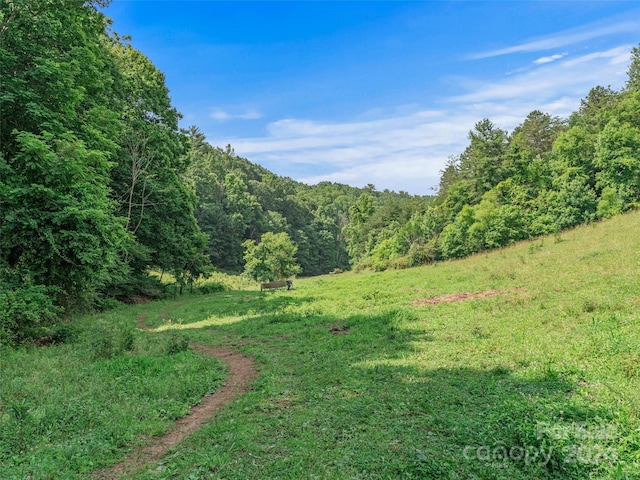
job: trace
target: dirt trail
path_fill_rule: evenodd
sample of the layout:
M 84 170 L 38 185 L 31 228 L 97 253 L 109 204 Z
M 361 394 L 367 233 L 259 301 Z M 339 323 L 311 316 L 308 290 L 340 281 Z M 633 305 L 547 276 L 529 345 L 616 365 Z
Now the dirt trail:
M 154 437 L 151 444 L 137 449 L 124 461 L 98 474 L 97 478 L 104 480 L 116 480 L 134 472 L 146 464 L 159 460 L 166 452 L 198 429 L 217 412 L 220 408 L 247 391 L 250 383 L 256 378 L 257 372 L 254 362 L 251 358 L 227 348 L 221 347 L 215 347 L 199 344 L 191 344 L 192 348 L 197 351 L 217 358 L 222 361 L 228 366 L 230 374 L 226 384 L 212 394 L 204 396 L 199 404 L 195 405 L 191 410 L 190 414 L 176 421 L 172 430 L 161 437 Z M 138 319 L 138 326 L 150 331 L 150 327 L 145 324 L 145 318 L 142 314 Z
M 453 303 L 462 302 L 467 300 L 482 299 L 504 294 L 506 293 L 506 291 L 500 290 L 484 290 L 486 291 L 468 292 L 460 292 L 443 295 L 429 297 L 429 298 L 418 299 L 411 302 L 412 305 L 417 306 L 436 305 L 442 303 Z M 523 291 L 524 289 L 520 287 L 512 287 L 509 291 L 517 292 L 518 291 Z
M 419 306 L 432 305 L 436 305 L 440 303 L 452 303 L 461 302 L 466 300 L 487 298 L 490 297 L 503 294 L 505 292 L 498 290 L 485 290 L 487 291 L 471 292 L 461 292 L 437 296 L 412 301 L 412 305 Z

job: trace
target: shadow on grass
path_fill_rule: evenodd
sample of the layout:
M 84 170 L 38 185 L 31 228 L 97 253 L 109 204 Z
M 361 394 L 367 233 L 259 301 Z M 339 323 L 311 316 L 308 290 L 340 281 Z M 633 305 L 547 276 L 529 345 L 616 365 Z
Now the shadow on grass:
M 407 311 L 394 310 L 376 315 L 327 316 L 314 311 L 311 298 L 266 297 L 261 305 L 269 306 L 268 312 L 209 329 L 188 332 L 199 337 L 211 334 L 243 339 L 243 348 L 259 360 L 262 372 L 251 391 L 216 419 L 215 428 L 205 428 L 170 459 L 171 468 L 185 476 L 196 474 L 192 465 L 228 478 L 272 478 L 286 473 L 286 478 L 495 478 L 585 478 L 591 471 L 612 468 L 615 461 L 615 432 L 610 413 L 589 404 L 582 396 L 574 394 L 577 386 L 558 370 L 515 372 L 497 362 L 494 366 L 461 365 L 455 356 L 462 353 L 463 347 L 449 344 L 447 356 L 430 368 L 440 339 L 425 329 L 406 329 Z M 193 451 L 206 443 L 207 453 Z
M 315 300 L 311 297 L 297 297 L 284 295 L 273 292 L 234 291 L 217 293 L 206 295 L 189 295 L 178 301 L 161 302 L 140 308 L 144 314 L 146 323 L 155 328 L 155 331 L 205 328 L 217 325 L 230 324 L 253 319 L 257 319 L 267 316 L 277 316 L 299 310 L 306 304 L 310 304 Z

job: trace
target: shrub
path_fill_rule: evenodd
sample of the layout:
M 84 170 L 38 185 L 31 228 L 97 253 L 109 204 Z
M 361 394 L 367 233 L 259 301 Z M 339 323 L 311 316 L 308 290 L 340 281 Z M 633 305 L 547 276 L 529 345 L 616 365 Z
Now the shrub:
M 597 215 L 601 218 L 609 218 L 622 212 L 624 205 L 617 192 L 613 187 L 605 187 L 602 192 L 601 199 L 598 203 L 597 208 Z
M 197 289 L 198 293 L 207 294 L 225 291 L 229 290 L 229 288 L 224 282 L 208 282 L 198 286 Z
M 88 333 L 91 337 L 89 343 L 93 360 L 108 359 L 134 350 L 136 335 L 133 327 L 113 324 L 100 320 L 95 325 Z
M 412 244 L 407 255 L 407 267 L 413 267 L 433 263 L 437 258 L 437 242 L 435 238 L 433 238 L 424 245 L 416 244 Z
M 39 285 L 15 287 L 8 287 L 0 285 L 0 344 L 8 344 L 41 338 L 52 334 L 63 308 L 53 305 L 53 296 L 55 289 Z
M 173 355 L 188 350 L 189 346 L 188 340 L 184 337 L 178 335 L 174 333 L 168 337 L 165 351 L 169 355 Z

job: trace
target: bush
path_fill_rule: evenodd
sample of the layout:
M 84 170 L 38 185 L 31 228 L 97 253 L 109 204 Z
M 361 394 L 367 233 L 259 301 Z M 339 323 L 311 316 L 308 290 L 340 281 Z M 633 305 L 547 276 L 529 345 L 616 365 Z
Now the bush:
M 413 267 L 433 263 L 437 258 L 437 243 L 436 238 L 432 239 L 424 245 L 416 244 L 412 244 L 407 255 L 407 267 Z
M 166 347 L 166 354 L 171 355 L 177 354 L 182 352 L 188 350 L 189 346 L 188 340 L 184 337 L 174 333 L 168 337 Z
M 54 288 L 38 285 L 24 286 L 12 288 L 0 285 L 0 344 L 9 344 L 42 338 L 53 334 L 63 309 L 54 305 L 53 296 L 56 292 Z
M 111 324 L 100 319 L 89 333 L 91 337 L 89 343 L 92 355 L 94 360 L 109 359 L 127 352 L 133 351 L 135 345 L 136 335 L 133 327 Z
M 223 282 L 208 282 L 198 286 L 197 291 L 202 294 L 207 294 L 226 291 L 230 288 Z
M 389 261 L 388 268 L 396 270 L 406 269 L 410 266 L 408 262 L 408 257 L 406 256 L 400 256 L 402 257 L 397 257 Z
M 601 218 L 609 218 L 615 216 L 623 211 L 624 203 L 619 197 L 617 190 L 611 187 L 605 187 L 602 192 L 601 199 L 597 205 L 597 215 Z
M 116 285 L 110 285 L 102 293 L 104 296 L 96 306 L 100 310 L 108 310 L 114 306 L 113 299 L 126 304 L 135 304 L 140 298 L 153 299 L 166 298 L 167 294 L 166 289 L 166 285 L 163 284 L 158 277 L 144 273 L 132 275 L 125 281 Z

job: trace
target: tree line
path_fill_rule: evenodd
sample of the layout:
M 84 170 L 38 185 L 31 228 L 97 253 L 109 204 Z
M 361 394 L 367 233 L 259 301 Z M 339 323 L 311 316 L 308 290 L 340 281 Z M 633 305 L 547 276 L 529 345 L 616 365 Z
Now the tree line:
M 64 334 L 58 319 L 84 308 L 106 308 L 113 300 L 158 295 L 162 289 L 151 270 L 173 274 L 181 288 L 213 268 L 268 278 L 276 271 L 313 275 L 351 268 L 403 268 L 461 256 L 613 215 L 637 206 L 640 190 L 640 52 L 634 48 L 627 85 L 620 91 L 595 87 L 569 119 L 560 119 L 535 110 L 510 134 L 485 118 L 469 134 L 469 146 L 459 155 L 451 157 L 442 174 L 437 196 L 419 196 L 325 182 L 311 186 L 277 175 L 236 155 L 231 147 L 212 147 L 198 128 L 179 129 L 180 114 L 171 103 L 164 76 L 145 55 L 111 29 L 111 20 L 100 11 L 109 0 L 7 0 L 0 5 L 0 343 Z M 284 253 L 287 258 L 276 268 L 256 257 Z
M 0 339 L 18 340 L 47 333 L 61 314 L 104 303 L 106 298 L 123 298 L 144 290 L 150 267 L 168 271 L 183 279 L 198 273 L 208 260 L 203 251 L 207 241 L 193 214 L 197 199 L 185 180 L 188 168 L 188 138 L 177 128 L 180 115 L 170 102 L 164 76 L 149 59 L 110 29 L 110 20 L 98 9 L 107 2 L 72 0 L 10 0 L 1 3 L 0 20 Z
M 183 132 L 178 125 L 181 115 L 171 103 L 164 74 L 125 37 L 111 30 L 111 21 L 101 10 L 109 0 L 6 0 L 0 4 L 0 343 L 60 334 L 58 319 L 85 308 L 105 308 L 113 301 L 160 294 L 162 287 L 150 271 L 172 274 L 182 289 L 212 267 L 242 272 L 251 240 L 257 244 L 266 233 L 280 234 L 295 243 L 298 267 L 293 268 L 310 275 L 350 266 L 342 234 L 349 208 L 360 191 L 344 185 L 326 184 L 313 188 L 273 174 L 235 155 L 231 149 L 213 148 L 195 126 Z
M 532 112 L 510 133 L 486 119 L 480 120 L 468 134 L 469 144 L 462 153 L 451 157 L 442 171 L 437 195 L 402 212 L 396 208 L 396 215 L 384 216 L 398 198 L 379 204 L 366 190 L 350 210 L 349 223 L 344 231 L 351 259 L 356 268 L 386 269 L 407 267 L 460 257 L 543 235 L 553 234 L 577 225 L 612 216 L 640 206 L 640 47 L 632 49 L 627 82 L 620 91 L 600 86 L 594 87 L 582 101 L 578 110 L 564 120 L 536 110 Z

